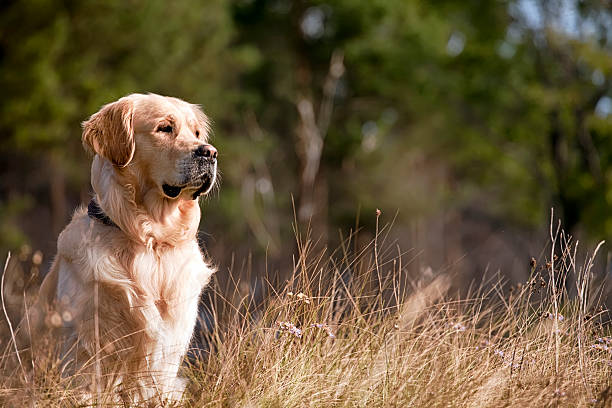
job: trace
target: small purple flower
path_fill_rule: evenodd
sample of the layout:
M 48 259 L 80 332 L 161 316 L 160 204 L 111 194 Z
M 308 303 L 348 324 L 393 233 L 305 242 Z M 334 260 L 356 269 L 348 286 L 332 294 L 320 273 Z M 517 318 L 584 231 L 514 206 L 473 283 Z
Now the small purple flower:
M 559 389 L 555 389 L 554 393 L 553 391 L 553 396 L 558 398 L 563 397 L 565 397 L 566 393 L 563 391 Z
M 444 325 L 447 327 L 449 327 L 453 330 L 457 331 L 462 332 L 466 330 L 466 326 L 461 323 L 448 322 Z
M 319 323 L 315 323 L 310 326 L 325 330 L 330 338 L 336 338 L 336 337 L 331 328 L 326 324 Z
M 604 351 L 607 351 L 611 348 L 606 344 L 594 344 L 589 347 L 592 349 L 600 350 Z
M 464 331 L 466 330 L 466 326 L 460 323 L 457 323 L 452 326 L 452 328 L 455 330 L 460 331 Z
M 544 313 L 544 316 L 548 318 L 550 320 L 555 320 L 555 314 L 548 312 L 549 313 Z M 557 320 L 560 321 L 564 321 L 564 316 L 559 313 L 557 315 Z
M 293 323 L 289 322 L 277 322 L 278 326 L 281 331 L 285 331 L 295 336 L 295 337 L 302 338 L 302 330 L 296 327 Z
M 476 350 L 484 349 L 488 347 L 492 344 L 489 340 L 485 339 L 483 340 L 481 340 L 479 345 L 477 347 L 476 345 Z

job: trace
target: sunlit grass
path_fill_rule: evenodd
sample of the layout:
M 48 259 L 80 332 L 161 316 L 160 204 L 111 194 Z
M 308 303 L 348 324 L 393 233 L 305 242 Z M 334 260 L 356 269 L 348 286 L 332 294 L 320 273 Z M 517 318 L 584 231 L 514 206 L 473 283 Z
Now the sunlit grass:
M 181 374 L 191 380 L 181 406 L 193 407 L 220 406 L 234 407 L 371 406 L 463 407 L 534 406 L 608 406 L 612 401 L 612 340 L 609 336 L 608 311 L 598 304 L 602 285 L 593 281 L 593 252 L 577 260 L 576 243 L 553 228 L 545 259 L 526 265 L 531 277 L 521 284 L 510 288 L 500 280 L 486 280 L 461 296 L 455 293 L 459 277 L 449 273 L 409 278 L 402 254 L 391 256 L 389 251 L 380 251 L 378 239 L 357 251 L 347 239 L 336 254 L 314 249 L 313 241 L 300 237 L 291 277 L 280 285 L 269 284 L 262 299 L 256 300 L 249 287 L 234 281 L 230 291 L 213 284 L 209 309 L 216 322 L 213 332 L 205 334 L 210 348 L 199 361 L 186 365 Z M 39 369 L 26 381 L 17 367 L 4 378 L 1 393 L 6 405 L 26 402 L 46 406 L 71 406 L 78 395 L 69 378 L 61 378 L 58 362 L 50 358 L 46 373 Z M 11 349 L 7 348 L 5 362 L 10 360 Z

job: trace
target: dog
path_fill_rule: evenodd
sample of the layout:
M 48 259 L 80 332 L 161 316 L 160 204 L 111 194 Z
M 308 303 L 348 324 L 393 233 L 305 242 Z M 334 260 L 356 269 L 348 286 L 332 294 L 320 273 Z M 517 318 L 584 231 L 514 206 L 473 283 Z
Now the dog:
M 204 258 L 196 239 L 201 213 L 198 198 L 209 193 L 217 180 L 217 151 L 208 141 L 210 130 L 209 120 L 199 107 L 179 99 L 152 94 L 132 94 L 104 106 L 83 123 L 82 143 L 93 155 L 91 178 L 94 196 L 87 206 L 76 210 L 71 221 L 59 236 L 56 257 L 40 288 L 38 298 L 21 324 L 20 338 L 35 339 L 50 326 L 62 339 L 61 354 L 65 372 L 79 376 L 79 383 L 93 399 L 96 392 L 111 390 L 128 404 L 151 400 L 176 400 L 181 398 L 186 383 L 178 375 L 178 370 L 190 342 L 197 317 L 199 297 L 215 270 Z

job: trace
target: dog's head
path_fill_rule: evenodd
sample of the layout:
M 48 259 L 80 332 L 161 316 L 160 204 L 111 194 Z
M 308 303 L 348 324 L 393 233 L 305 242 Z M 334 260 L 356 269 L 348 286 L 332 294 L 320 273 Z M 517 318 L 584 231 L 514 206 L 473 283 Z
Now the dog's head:
M 209 120 L 197 105 L 190 104 L 179 99 L 151 94 L 133 94 L 104 106 L 88 120 L 83 123 L 83 144 L 87 149 L 108 160 L 118 171 L 134 171 L 149 187 L 154 188 L 164 197 L 172 199 L 179 198 L 193 199 L 210 191 L 216 179 L 217 169 L 217 150 L 208 143 L 209 129 Z

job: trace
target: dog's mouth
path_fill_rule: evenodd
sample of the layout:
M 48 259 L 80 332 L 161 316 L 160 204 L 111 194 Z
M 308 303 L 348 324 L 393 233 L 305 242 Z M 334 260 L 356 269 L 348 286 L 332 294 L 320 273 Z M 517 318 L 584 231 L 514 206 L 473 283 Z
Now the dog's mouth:
M 181 192 L 185 186 L 172 186 L 168 184 L 163 184 L 162 187 L 164 194 L 170 198 L 176 198 Z
M 193 184 L 193 183 L 180 186 L 175 186 L 168 184 L 163 184 L 162 187 L 163 192 L 167 197 L 172 199 L 176 198 L 180 195 L 182 191 L 187 189 L 191 190 L 195 190 L 192 195 L 192 199 L 196 199 L 201 195 L 209 192 L 214 182 L 214 177 L 207 174 L 202 176 L 197 184 Z
M 211 177 L 207 175 L 207 176 L 204 177 L 202 185 L 193 193 L 192 198 L 192 199 L 196 200 L 195 199 L 202 194 L 206 194 L 211 190 L 214 180 L 215 179 Z

